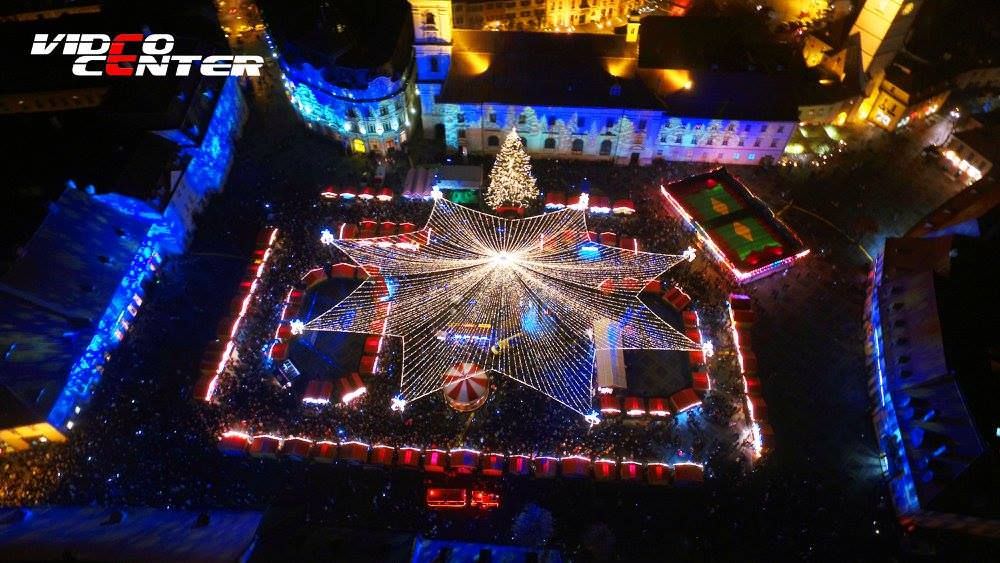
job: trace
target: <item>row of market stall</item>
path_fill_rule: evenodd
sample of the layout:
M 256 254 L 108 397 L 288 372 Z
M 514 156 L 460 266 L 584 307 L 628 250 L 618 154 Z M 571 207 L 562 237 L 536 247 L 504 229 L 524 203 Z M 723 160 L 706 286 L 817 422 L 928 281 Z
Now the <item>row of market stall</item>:
M 575 209 L 583 209 L 595 214 L 602 214 L 631 215 L 637 211 L 634 202 L 628 198 L 621 198 L 613 200 L 603 195 L 592 195 L 585 193 L 574 193 L 569 195 L 561 191 L 550 191 L 545 194 L 544 201 L 544 206 L 546 210 L 554 211 L 566 208 Z
M 739 294 L 730 294 L 728 304 L 733 344 L 736 351 L 738 364 L 744 388 L 745 406 L 753 444 L 753 449 L 756 457 L 763 456 L 765 444 L 772 444 L 773 430 L 767 420 L 767 406 L 762 395 L 762 386 L 757 374 L 757 359 L 751 347 L 750 329 L 756 319 L 749 296 Z
M 258 234 L 252 262 L 240 284 L 239 291 L 232 301 L 230 314 L 220 321 L 217 332 L 217 338 L 208 347 L 203 355 L 200 367 L 200 374 L 195 386 L 195 397 L 205 401 L 211 401 L 218 383 L 218 379 L 228 364 L 232 356 L 237 336 L 244 318 L 248 311 L 273 250 L 278 234 L 278 228 L 266 228 Z
M 428 473 L 475 474 L 489 477 L 514 476 L 533 476 L 537 478 L 592 478 L 599 481 L 617 480 L 649 483 L 653 485 L 696 484 L 704 481 L 704 469 L 701 464 L 686 462 L 671 464 L 660 462 L 641 462 L 627 459 L 595 458 L 580 455 L 554 456 L 484 452 L 466 448 L 443 449 L 406 446 L 373 445 L 358 441 L 313 440 L 301 437 L 281 437 L 265 434 L 252 436 L 240 431 L 229 431 L 220 436 L 219 449 L 226 455 L 242 456 L 247 455 L 258 458 L 287 458 L 297 461 L 336 462 L 376 467 L 420 470 Z
M 669 397 L 652 397 L 648 398 L 616 394 L 617 389 L 610 387 L 598 387 L 598 409 L 604 416 L 615 416 L 624 415 L 631 418 L 651 417 L 656 418 L 664 418 L 691 410 L 700 406 L 704 395 L 712 389 L 704 349 L 688 352 L 691 369 L 692 387 L 682 389 Z M 699 317 L 695 311 L 683 311 L 681 315 L 685 335 L 697 344 L 703 344 Z M 647 284 L 648 291 L 654 290 Z
M 345 263 L 340 263 L 321 268 L 314 268 L 303 275 L 298 286 L 289 290 L 285 301 L 281 320 L 275 332 L 274 339 L 269 355 L 273 362 L 282 362 L 288 358 L 292 339 L 297 336 L 294 322 L 300 313 L 307 292 L 324 282 L 335 279 L 346 280 L 367 279 L 377 287 L 372 298 L 379 299 L 388 294 L 388 287 L 374 266 L 361 267 Z M 371 327 L 372 334 L 366 337 L 357 370 L 335 379 L 314 379 L 308 382 L 302 399 L 304 403 L 317 405 L 328 404 L 335 401 L 347 404 L 368 392 L 363 378 L 376 373 L 384 339 L 383 334 L 390 304 L 380 300 L 378 310 L 382 312 L 377 315 Z
M 394 200 L 395 195 L 392 189 L 388 187 L 374 188 L 370 186 L 364 186 L 360 188 L 353 186 L 345 186 L 339 187 L 328 184 L 320 193 L 321 198 L 328 200 L 341 200 L 348 201 L 356 199 L 364 201 L 369 201 L 388 202 Z

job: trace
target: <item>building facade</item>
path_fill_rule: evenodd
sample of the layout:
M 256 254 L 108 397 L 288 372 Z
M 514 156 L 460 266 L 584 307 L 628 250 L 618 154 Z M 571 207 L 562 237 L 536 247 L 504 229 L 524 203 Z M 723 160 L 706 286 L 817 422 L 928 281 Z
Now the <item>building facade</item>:
M 579 28 L 590 28 L 609 31 L 625 23 L 629 12 L 641 6 L 643 2 L 636 0 L 455 0 L 452 7 L 454 27 L 461 29 L 501 29 L 511 31 L 570 31 Z
M 506 133 L 516 127 L 530 153 L 542 158 L 568 158 L 646 164 L 655 159 L 745 164 L 780 157 L 798 121 L 796 105 L 783 104 L 782 94 L 766 99 L 788 85 L 773 77 L 744 72 L 688 71 L 640 64 L 640 42 L 636 35 L 556 34 L 476 31 L 419 25 L 433 15 L 433 21 L 449 21 L 450 0 L 413 0 L 415 58 L 424 137 L 441 137 L 450 150 L 490 154 L 497 152 Z M 753 100 L 739 94 L 734 93 L 755 90 L 760 98 Z M 575 50 L 587 54 L 577 57 L 567 56 Z
M 161 229 L 152 220 L 120 210 L 98 196 L 70 186 L 51 207 L 49 215 L 26 246 L 24 254 L 0 280 L 0 344 L 6 355 L 0 371 L 0 451 L 25 449 L 38 442 L 62 441 L 74 425 L 74 417 L 86 406 L 109 357 L 125 335 L 142 306 L 144 283 L 156 272 L 161 260 Z
M 268 24 L 267 42 L 274 56 L 278 59 L 285 91 L 294 108 L 308 127 L 342 142 L 347 150 L 356 153 L 382 153 L 396 149 L 407 139 L 416 121 L 415 71 L 412 44 L 413 28 L 424 29 L 427 34 L 450 29 L 452 20 L 435 17 L 433 10 L 426 10 L 419 21 L 411 21 L 409 8 L 404 0 L 380 0 L 372 3 L 348 3 L 332 8 L 327 5 L 274 2 L 264 4 L 264 17 Z M 317 20 L 333 22 L 316 33 L 314 29 Z

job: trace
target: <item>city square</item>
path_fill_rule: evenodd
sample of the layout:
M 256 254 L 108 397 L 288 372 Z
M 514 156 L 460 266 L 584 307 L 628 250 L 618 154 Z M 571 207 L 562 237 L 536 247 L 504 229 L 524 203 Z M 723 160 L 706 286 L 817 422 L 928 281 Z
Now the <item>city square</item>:
M 51 162 L 51 191 L 44 206 L 11 200 L 27 211 L 10 225 L 16 246 L 2 266 L 4 423 L 0 429 L 0 559 L 147 558 L 177 559 L 526 560 L 799 559 L 980 558 L 996 543 L 994 502 L 987 498 L 996 457 L 994 388 L 973 378 L 992 334 L 953 337 L 955 326 L 989 326 L 994 310 L 996 188 L 988 152 L 996 86 L 979 66 L 949 80 L 950 95 L 934 88 L 910 96 L 903 116 L 885 100 L 906 53 L 845 39 L 846 64 L 832 39 L 842 6 L 743 8 L 724 2 L 611 3 L 565 16 L 550 6 L 523 12 L 466 0 L 386 2 L 333 9 L 262 2 L 213 3 L 204 30 L 224 35 L 226 53 L 264 56 L 263 76 L 196 82 L 192 90 L 159 98 L 193 104 L 177 127 L 109 145 L 84 112 L 108 111 L 108 137 L 145 120 L 101 108 L 134 103 L 134 86 L 116 85 L 52 129 L 44 107 L 5 117 L 5 127 L 65 141 L 57 157 L 88 138 L 95 152 Z M 734 24 L 726 52 L 705 50 L 700 61 L 685 48 L 719 14 L 734 21 L 770 18 L 811 68 L 859 64 L 875 77 L 845 98 L 796 90 L 781 47 L 759 44 L 752 25 Z M 137 186 L 151 155 L 180 139 L 180 173 L 146 175 L 174 185 L 145 200 Z M 328 46 L 311 21 L 334 37 L 361 24 L 379 29 L 323 70 L 317 61 Z M 892 26 L 916 26 L 910 49 L 922 48 L 921 22 L 951 13 L 948 1 L 898 8 Z M 139 11 L 166 31 L 184 11 Z M 106 17 L 134 21 L 111 6 L 80 21 L 82 31 Z M 739 54 L 755 58 L 757 70 L 727 83 L 718 74 L 743 70 Z M 875 2 L 847 2 L 850 20 L 867 18 Z M 810 65 L 814 37 L 826 42 L 829 61 Z M 24 155 L 14 182 L 45 169 Z M 126 546 L 119 537 L 147 538 L 158 547 Z

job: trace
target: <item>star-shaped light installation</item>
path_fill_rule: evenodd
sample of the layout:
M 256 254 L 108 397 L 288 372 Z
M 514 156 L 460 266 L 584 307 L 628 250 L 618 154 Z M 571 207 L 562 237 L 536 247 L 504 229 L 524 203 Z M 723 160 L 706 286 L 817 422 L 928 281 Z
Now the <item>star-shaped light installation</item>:
M 441 390 L 445 373 L 457 363 L 471 363 L 513 379 L 548 396 L 582 415 L 592 411 L 595 349 L 645 349 L 696 350 L 700 347 L 661 319 L 637 298 L 646 281 L 655 278 L 685 258 L 605 246 L 589 239 L 584 210 L 568 209 L 524 219 L 505 219 L 437 199 L 425 228 L 408 234 L 362 239 L 337 240 L 334 244 L 371 275 L 339 304 L 306 323 L 305 330 L 343 331 L 402 337 L 403 353 L 399 398 L 401 406 Z

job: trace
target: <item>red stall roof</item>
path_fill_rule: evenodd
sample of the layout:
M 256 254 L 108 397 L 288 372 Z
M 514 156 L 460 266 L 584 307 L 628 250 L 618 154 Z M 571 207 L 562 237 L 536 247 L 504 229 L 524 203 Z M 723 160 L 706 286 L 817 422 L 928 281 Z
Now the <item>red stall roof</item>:
M 694 390 L 690 388 L 686 388 L 676 393 L 670 397 L 670 401 L 673 411 L 678 414 L 696 407 L 701 404 L 701 399 Z
M 392 466 L 395 452 L 395 447 L 384 445 L 376 445 L 372 447 L 370 454 L 370 462 L 373 464 L 383 466 Z
M 340 459 L 353 463 L 367 463 L 368 459 L 369 445 L 365 443 L 356 441 L 349 441 L 340 444 L 339 451 L 339 455 Z
M 598 459 L 593 463 L 594 476 L 596 480 L 603 481 L 614 479 L 617 475 L 617 464 L 615 460 L 609 459 Z
M 323 441 L 319 441 L 314 444 L 311 455 L 317 462 L 330 463 L 337 456 L 337 446 L 336 442 L 324 440 Z
M 448 453 L 449 463 L 449 467 L 459 473 L 469 474 L 475 472 L 478 467 L 480 454 L 478 451 L 464 448 L 451 449 Z
M 619 465 L 620 478 L 623 480 L 633 481 L 641 479 L 643 475 L 642 471 L 643 467 L 641 463 L 629 460 L 623 460 Z
M 659 485 L 661 486 L 670 485 L 672 481 L 672 474 L 671 469 L 667 464 L 658 462 L 651 462 L 646 465 L 647 482 L 652 485 Z
M 575 456 L 567 456 L 560 459 L 561 472 L 564 477 L 584 477 L 589 476 L 591 465 L 591 460 L 587 457 L 573 455 Z
M 488 453 L 482 455 L 482 474 L 486 476 L 501 476 L 504 471 L 505 458 L 504 454 L 496 453 Z
M 447 453 L 445 451 L 437 449 L 429 449 L 424 452 L 423 461 L 423 469 L 428 472 L 444 472 L 447 457 Z
M 536 477 L 549 478 L 556 476 L 558 468 L 558 459 L 553 457 L 543 456 L 532 458 L 531 463 L 533 472 Z
M 674 479 L 677 484 L 699 484 L 704 482 L 704 470 L 701 465 L 690 463 L 679 463 L 674 465 Z

